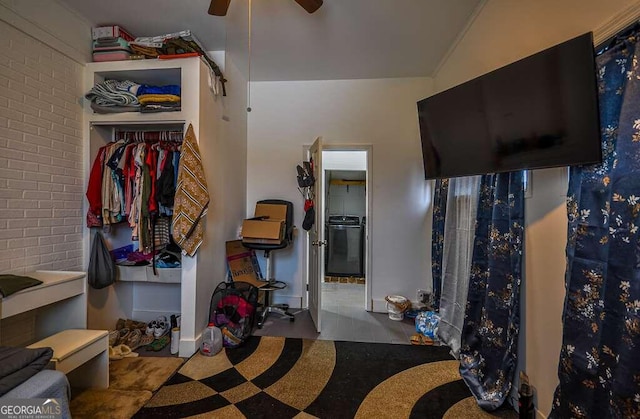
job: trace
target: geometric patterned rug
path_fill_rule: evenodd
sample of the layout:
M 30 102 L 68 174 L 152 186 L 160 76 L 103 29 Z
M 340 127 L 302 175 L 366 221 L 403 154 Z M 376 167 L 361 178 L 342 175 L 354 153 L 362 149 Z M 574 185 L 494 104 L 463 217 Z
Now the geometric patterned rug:
M 196 353 L 155 394 L 144 407 L 137 412 L 134 418 L 301 418 L 455 418 L 516 417 L 514 410 L 505 410 L 490 415 L 478 408 L 458 372 L 459 363 L 450 356 L 448 347 L 416 346 L 301 339 L 295 338 L 252 336 L 241 348 L 224 350 L 210 358 Z

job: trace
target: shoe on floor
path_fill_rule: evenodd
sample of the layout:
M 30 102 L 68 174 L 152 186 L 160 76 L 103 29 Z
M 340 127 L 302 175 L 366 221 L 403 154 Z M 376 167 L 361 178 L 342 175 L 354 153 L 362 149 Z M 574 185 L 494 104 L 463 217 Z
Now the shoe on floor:
M 168 345 L 170 341 L 170 337 L 167 335 L 165 335 L 160 337 L 160 338 L 155 340 L 150 344 L 146 346 L 147 351 L 154 351 L 156 352 L 161 350 Z
M 136 348 L 132 348 L 132 350 L 135 350 L 142 347 L 145 347 L 150 344 L 154 342 L 155 339 L 152 335 L 148 335 L 144 334 L 142 335 L 141 336 L 140 341 L 137 347 Z
M 117 331 L 118 333 L 118 337 L 116 341 L 116 345 L 123 344 L 126 342 L 128 336 L 131 332 L 130 329 L 126 328 L 122 328 Z
M 170 328 L 170 326 L 166 316 L 160 316 L 156 319 L 155 324 L 156 322 L 155 328 L 153 334 L 153 336 L 157 339 L 165 335 L 169 332 Z
M 118 345 L 109 347 L 109 360 L 119 360 L 125 357 L 136 357 L 139 355 L 134 352 L 127 345 L 122 344 Z
M 115 346 L 117 343 L 119 337 L 119 333 L 118 330 L 113 330 L 115 331 L 110 331 L 108 336 L 109 346 Z
M 140 342 L 142 337 L 142 333 L 141 330 L 137 329 L 133 329 L 126 337 L 126 338 L 122 343 L 126 345 L 132 350 L 134 350 L 140 346 Z
M 157 323 L 156 321 L 153 321 L 149 322 L 146 328 L 145 334 L 148 336 L 153 336 L 156 328 L 157 327 Z

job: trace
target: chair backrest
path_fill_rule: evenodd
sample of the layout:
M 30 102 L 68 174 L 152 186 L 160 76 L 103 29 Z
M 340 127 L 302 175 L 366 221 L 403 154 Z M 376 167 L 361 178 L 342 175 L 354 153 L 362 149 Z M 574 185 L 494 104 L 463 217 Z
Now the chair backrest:
M 279 244 L 246 243 L 243 242 L 243 245 L 248 248 L 260 250 L 272 250 L 286 248 L 293 240 L 293 219 L 294 215 L 293 208 L 293 203 L 289 201 L 277 199 L 265 199 L 257 202 L 257 204 L 266 204 L 285 205 L 286 207 L 285 232 L 283 241 Z

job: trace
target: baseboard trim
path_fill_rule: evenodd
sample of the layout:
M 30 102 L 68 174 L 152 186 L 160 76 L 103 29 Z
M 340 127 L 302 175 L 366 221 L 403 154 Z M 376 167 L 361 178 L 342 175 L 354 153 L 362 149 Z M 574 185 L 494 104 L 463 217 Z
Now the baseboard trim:
M 164 310 L 135 310 L 135 308 L 132 312 L 132 318 L 139 321 L 148 322 L 155 320 L 160 316 L 165 316 L 168 320 L 171 314 L 180 314 L 177 312 L 168 312 Z
M 276 292 L 272 294 L 272 304 L 288 304 L 290 308 L 299 309 L 302 307 L 302 296 L 291 296 L 283 295 L 281 296 Z
M 179 352 L 178 356 L 185 358 L 191 357 L 199 349 L 202 338 L 201 334 L 195 339 L 180 339 Z
M 388 311 L 386 307 L 386 303 L 387 303 L 385 299 L 372 299 L 372 312 L 383 313 L 387 313 Z

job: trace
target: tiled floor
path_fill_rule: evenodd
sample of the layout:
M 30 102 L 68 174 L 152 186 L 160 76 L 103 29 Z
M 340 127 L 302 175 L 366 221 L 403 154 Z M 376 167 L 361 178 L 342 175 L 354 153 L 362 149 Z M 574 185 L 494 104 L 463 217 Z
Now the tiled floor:
M 388 314 L 367 312 L 364 308 L 364 285 L 344 283 L 331 282 L 323 283 L 321 325 L 322 332 L 318 334 L 307 310 L 294 310 L 296 320 L 292 322 L 273 314 L 268 317 L 262 329 L 255 329 L 253 334 L 265 336 L 280 336 L 313 339 L 335 340 L 405 344 L 410 344 L 409 338 L 415 331 L 413 319 L 405 319 L 401 321 L 394 321 L 389 318 Z

